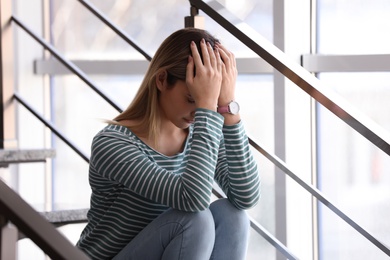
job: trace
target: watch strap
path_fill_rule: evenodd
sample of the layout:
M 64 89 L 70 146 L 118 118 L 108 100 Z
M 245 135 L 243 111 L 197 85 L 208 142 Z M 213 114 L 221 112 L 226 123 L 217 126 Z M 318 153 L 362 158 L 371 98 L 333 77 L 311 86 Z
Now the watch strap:
M 217 112 L 222 114 L 224 113 L 228 113 L 230 112 L 229 105 L 225 105 L 227 106 L 222 106 L 217 108 Z

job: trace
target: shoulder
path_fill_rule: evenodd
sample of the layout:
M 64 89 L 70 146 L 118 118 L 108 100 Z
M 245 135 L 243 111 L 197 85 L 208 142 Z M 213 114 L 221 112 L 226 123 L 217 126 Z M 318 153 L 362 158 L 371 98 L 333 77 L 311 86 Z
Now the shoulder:
M 136 135 L 128 128 L 124 126 L 121 125 L 109 124 L 101 130 L 96 134 L 93 140 L 95 142 L 102 139 L 109 139 L 129 142 L 136 143 L 140 142 Z
M 91 146 L 91 162 L 95 164 L 100 160 L 105 160 L 110 157 L 112 162 L 115 160 L 121 161 L 126 160 L 129 158 L 138 158 L 147 154 L 148 154 L 148 149 L 137 136 L 132 133 L 127 127 L 119 125 L 110 124 L 105 127 L 99 132 L 94 136 Z

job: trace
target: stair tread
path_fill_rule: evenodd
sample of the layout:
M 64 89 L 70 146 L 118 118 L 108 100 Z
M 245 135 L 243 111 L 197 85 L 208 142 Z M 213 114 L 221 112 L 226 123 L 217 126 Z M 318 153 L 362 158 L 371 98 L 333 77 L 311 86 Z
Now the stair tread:
M 61 210 L 55 211 L 39 212 L 45 219 L 56 227 L 59 227 L 70 224 L 75 224 L 86 223 L 88 222 L 87 215 L 89 209 L 74 209 L 72 210 Z M 26 238 L 26 237 L 23 233 L 19 232 L 18 237 L 19 240 Z
M 45 162 L 47 158 L 51 158 L 55 157 L 55 153 L 56 154 L 54 149 L 0 149 L 0 164 L 20 163 L 29 162 Z
M 40 214 L 45 217 L 48 221 L 54 224 L 60 224 L 62 225 L 72 223 L 80 223 L 87 222 L 87 217 L 88 209 L 75 209 L 73 210 L 63 210 L 55 211 L 41 212 Z

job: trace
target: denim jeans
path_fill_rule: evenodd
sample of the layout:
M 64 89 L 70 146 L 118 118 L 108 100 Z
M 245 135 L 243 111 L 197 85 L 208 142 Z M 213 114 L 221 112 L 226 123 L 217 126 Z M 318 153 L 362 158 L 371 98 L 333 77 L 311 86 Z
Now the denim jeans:
M 245 211 L 237 209 L 226 199 L 219 199 L 211 204 L 209 209 L 200 212 L 192 213 L 169 209 L 163 213 L 141 231 L 113 260 L 120 260 L 124 259 L 133 260 L 174 260 L 178 259 L 185 260 L 206 260 L 210 259 L 217 260 L 244 260 L 246 255 L 249 231 L 249 220 Z

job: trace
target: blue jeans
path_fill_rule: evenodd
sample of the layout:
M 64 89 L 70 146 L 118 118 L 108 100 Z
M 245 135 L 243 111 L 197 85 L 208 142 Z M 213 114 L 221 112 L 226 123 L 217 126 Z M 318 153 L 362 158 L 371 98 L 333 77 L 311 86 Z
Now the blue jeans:
M 170 209 L 164 212 L 141 231 L 113 260 L 120 260 L 124 259 L 131 260 L 174 260 L 178 259 L 187 260 L 206 260 L 211 259 L 215 260 L 219 259 L 228 260 L 244 260 L 246 255 L 250 223 L 247 215 L 245 211 L 237 209 L 226 199 L 219 199 L 211 204 L 209 209 L 195 213 L 191 213 Z

